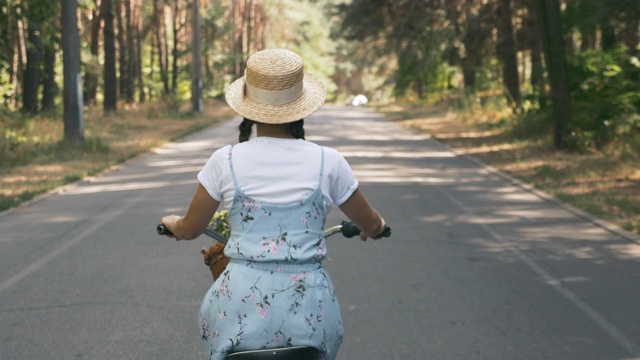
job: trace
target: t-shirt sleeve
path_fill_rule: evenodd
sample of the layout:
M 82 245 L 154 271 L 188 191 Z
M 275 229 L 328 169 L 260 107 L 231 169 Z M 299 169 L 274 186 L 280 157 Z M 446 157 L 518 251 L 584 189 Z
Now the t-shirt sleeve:
M 333 171 L 331 171 L 329 175 L 330 187 L 330 195 L 334 203 L 339 206 L 349 199 L 355 190 L 358 188 L 359 184 L 350 166 L 344 157 L 337 151 L 333 150 L 332 156 L 334 157 L 333 166 Z
M 229 145 L 215 151 L 205 164 L 202 170 L 198 173 L 197 177 L 200 183 L 207 191 L 212 198 L 218 201 L 222 201 L 223 197 L 222 195 L 223 175 L 224 164 L 229 152 Z

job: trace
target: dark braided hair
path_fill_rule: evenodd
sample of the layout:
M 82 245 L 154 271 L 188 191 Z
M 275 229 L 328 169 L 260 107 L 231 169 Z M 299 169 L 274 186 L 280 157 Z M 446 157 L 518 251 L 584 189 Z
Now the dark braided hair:
M 288 129 L 292 136 L 297 139 L 305 139 L 304 123 L 304 119 L 300 119 L 300 120 L 290 123 L 286 124 L 288 125 Z
M 252 130 L 255 121 L 243 117 L 243 120 L 240 124 L 238 128 L 240 133 L 238 139 L 240 143 L 244 142 L 249 140 Z M 285 124 L 290 134 L 296 139 L 305 139 L 304 123 L 304 119 L 300 119 L 300 120 L 293 122 Z
M 239 142 L 241 143 L 249 140 L 252 130 L 252 128 L 255 122 L 252 120 L 246 118 L 245 117 L 239 126 Z

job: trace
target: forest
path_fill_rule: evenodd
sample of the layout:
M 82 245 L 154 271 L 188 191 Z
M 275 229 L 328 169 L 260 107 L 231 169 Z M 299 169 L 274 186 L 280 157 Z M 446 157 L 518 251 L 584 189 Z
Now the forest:
M 0 155 L 16 147 L 22 138 L 16 134 L 21 121 L 47 114 L 65 121 L 65 138 L 82 140 L 82 109 L 99 108 L 107 113 L 150 101 L 186 101 L 204 99 L 220 97 L 226 85 L 243 73 L 245 61 L 251 53 L 269 47 L 289 48 L 301 54 L 307 71 L 319 77 L 327 86 L 330 100 L 341 102 L 351 94 L 364 94 L 374 103 L 408 100 L 422 102 L 452 100 L 489 106 L 508 106 L 519 119 L 549 123 L 555 148 L 598 148 L 617 141 L 637 141 L 640 125 L 640 82 L 639 37 L 640 2 L 636 0 L 340 0 L 61 0 L 1 0 L 0 5 L 0 114 L 4 131 L 0 138 Z M 66 73 L 65 49 L 70 59 L 77 53 L 76 77 Z M 63 108 L 74 101 L 81 114 L 74 116 Z M 67 83 L 80 89 L 64 94 L 65 76 L 71 76 Z

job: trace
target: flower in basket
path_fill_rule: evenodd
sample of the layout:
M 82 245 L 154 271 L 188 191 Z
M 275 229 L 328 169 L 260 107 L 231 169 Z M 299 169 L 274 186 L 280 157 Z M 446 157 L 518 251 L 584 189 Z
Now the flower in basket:
M 214 281 L 219 277 L 226 267 L 230 259 L 224 254 L 225 245 L 221 242 L 216 242 L 213 246 L 200 250 L 204 258 L 204 263 L 208 266 L 213 277 Z M 228 239 L 230 236 L 230 227 L 228 221 L 228 210 L 224 210 L 215 213 L 209 224 L 214 230 Z
M 209 226 L 213 227 L 215 230 L 226 238 L 230 238 L 230 232 L 231 230 L 228 221 L 228 210 L 223 210 L 221 211 L 217 211 L 214 215 L 209 224 Z

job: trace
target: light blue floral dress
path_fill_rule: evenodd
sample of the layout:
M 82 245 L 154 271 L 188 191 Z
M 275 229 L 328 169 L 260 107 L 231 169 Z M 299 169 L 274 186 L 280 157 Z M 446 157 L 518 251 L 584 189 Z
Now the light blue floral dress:
M 329 276 L 320 263 L 326 256 L 325 239 L 323 233 L 325 218 L 321 185 L 324 162 L 324 152 L 319 152 L 322 159 L 318 186 L 312 194 L 302 201 L 285 205 L 262 203 L 246 195 L 239 186 L 233 167 L 232 146 L 229 152 L 230 171 L 235 185 L 235 197 L 228 216 L 232 232 L 224 253 L 232 259 L 228 266 L 207 292 L 200 309 L 200 331 L 209 358 L 213 360 L 223 359 L 228 352 L 303 345 L 318 348 L 326 359 L 334 359 L 344 336 L 339 305 Z

